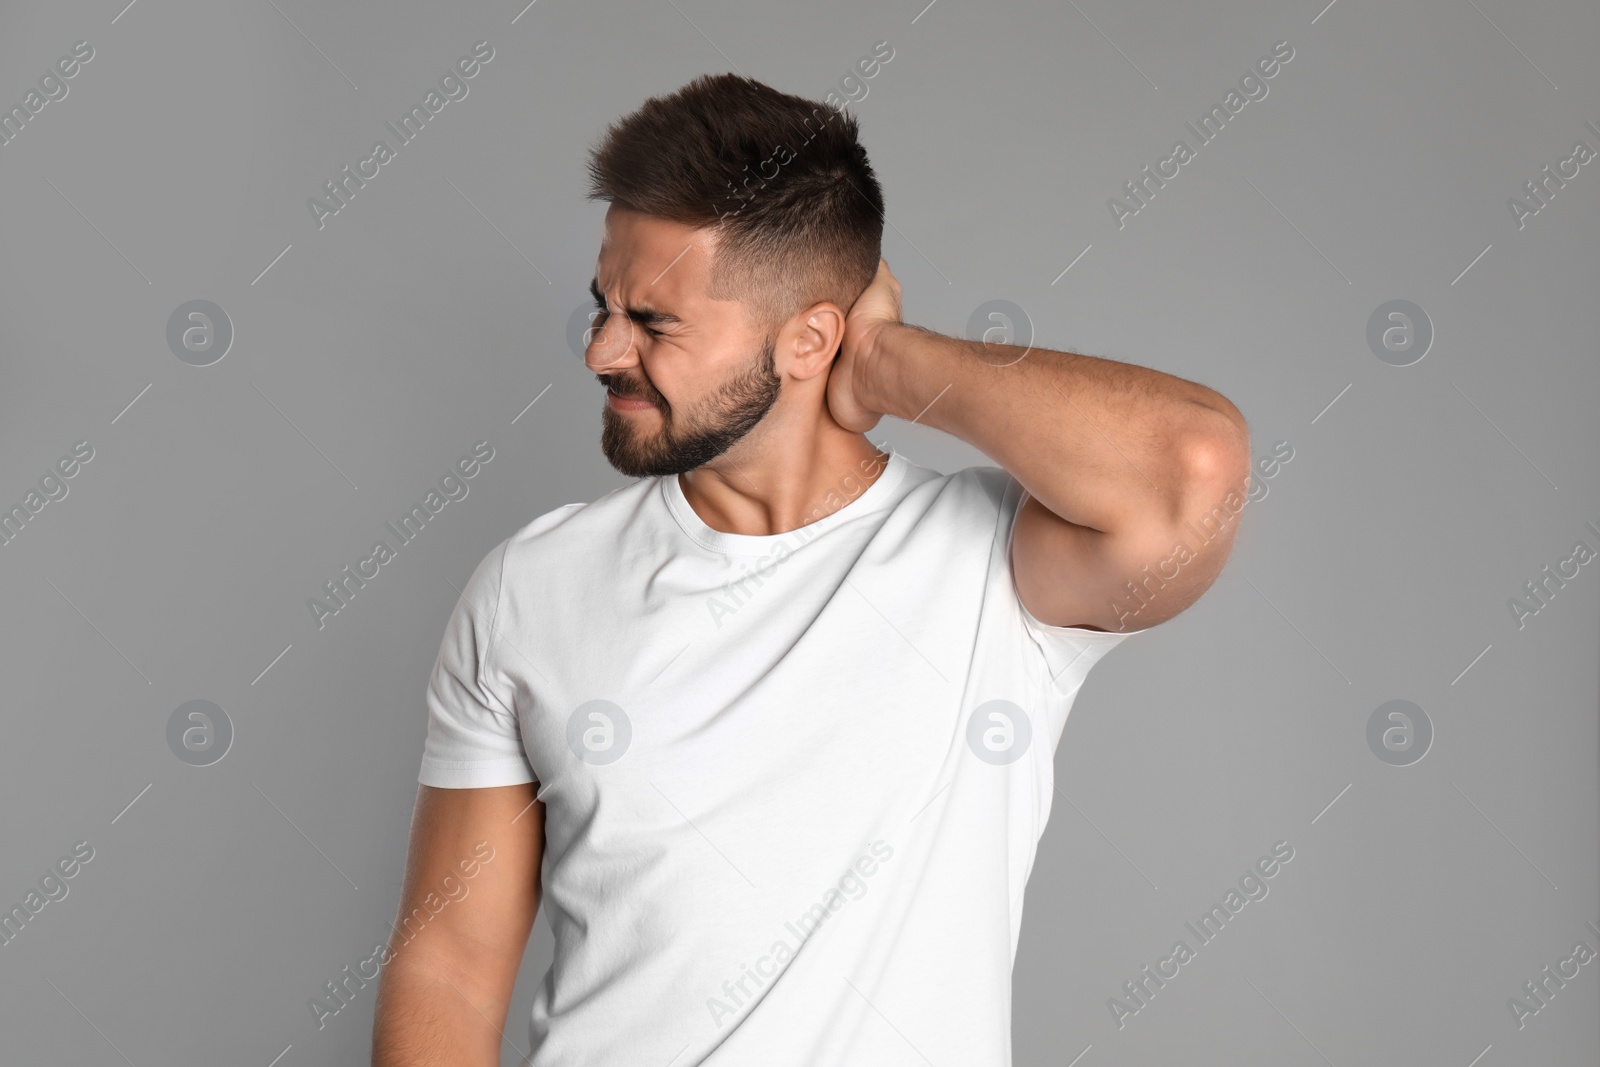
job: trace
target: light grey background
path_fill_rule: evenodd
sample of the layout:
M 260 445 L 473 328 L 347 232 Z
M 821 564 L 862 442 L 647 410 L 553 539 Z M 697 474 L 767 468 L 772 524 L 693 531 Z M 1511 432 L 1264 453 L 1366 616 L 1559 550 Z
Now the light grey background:
M 820 99 L 881 39 L 895 52 L 853 106 L 887 197 L 885 255 L 904 286 L 906 319 L 954 335 L 991 298 L 1024 308 L 1038 344 L 1149 365 L 1217 388 L 1246 412 L 1258 457 L 1284 440 L 1295 452 L 1250 507 L 1229 568 L 1195 608 L 1117 650 L 1090 675 L 1056 755 L 1060 790 L 1033 872 L 1014 987 L 1017 1064 L 1593 1064 L 1600 1055 L 1600 961 L 1590 963 L 1520 1029 L 1506 1002 L 1582 940 L 1597 948 L 1597 729 L 1600 563 L 1590 563 L 1520 629 L 1506 602 L 1600 527 L 1596 433 L 1600 161 L 1588 163 L 1520 230 L 1506 201 L 1582 141 L 1600 151 L 1600 10 L 1581 2 L 1007 3 L 738 4 L 719 0 L 415 4 L 116 0 L 7 7 L 0 19 L 0 104 L 9 109 L 80 39 L 95 55 L 0 154 L 0 504 L 11 507 L 80 439 L 95 455 L 0 553 L 5 675 L 0 900 L 8 910 L 80 839 L 95 855 L 0 954 L 0 1025 L 7 1063 L 300 1065 L 367 1062 L 374 983 L 320 1030 L 307 1001 L 385 938 L 395 911 L 425 721 L 423 690 L 456 591 L 488 548 L 537 515 L 624 484 L 599 453 L 601 390 L 565 341 L 594 265 L 603 206 L 584 202 L 584 153 L 606 122 L 703 72 L 733 69 Z M 496 457 L 346 608 L 319 630 L 305 604 L 484 438 Z M 1120 1029 L 1108 1004 L 1281 839 L 1296 850 L 1269 887 Z M 320 231 L 306 202 L 369 147 L 481 39 L 495 58 Z M 1106 202 L 1155 161 L 1282 39 L 1295 56 L 1120 230 Z M 1392 698 L 1416 702 L 1436 732 L 1421 762 L 1392 767 L 1367 747 L 1367 718 Z M 1420 305 L 1436 333 L 1424 359 L 1396 368 L 1368 348 L 1368 316 L 1395 298 Z M 235 730 L 224 760 L 195 768 L 168 749 L 168 718 L 197 698 L 219 704 Z M 198 298 L 225 310 L 235 337 L 219 363 L 192 367 L 167 346 L 168 316 Z M 941 432 L 888 419 L 871 435 L 944 472 L 990 460 Z M 502 1063 L 528 1051 L 527 1011 L 551 947 L 541 918 L 517 986 Z

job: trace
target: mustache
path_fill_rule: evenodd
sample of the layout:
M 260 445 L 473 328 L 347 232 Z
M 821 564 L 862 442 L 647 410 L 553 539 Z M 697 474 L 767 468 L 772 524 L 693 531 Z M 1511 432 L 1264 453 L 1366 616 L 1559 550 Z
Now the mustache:
M 659 397 L 636 386 L 630 380 L 608 375 L 598 375 L 598 379 L 603 386 L 620 397 L 647 400 L 659 406 L 661 402 Z

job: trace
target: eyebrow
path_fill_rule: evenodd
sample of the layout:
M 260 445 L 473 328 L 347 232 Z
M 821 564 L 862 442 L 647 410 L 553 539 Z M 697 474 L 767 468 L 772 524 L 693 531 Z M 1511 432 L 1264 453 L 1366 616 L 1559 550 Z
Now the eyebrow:
M 672 313 L 645 305 L 625 306 L 623 312 L 630 320 L 643 326 L 652 327 L 660 325 L 682 325 L 682 320 Z M 597 305 L 603 309 L 606 305 L 606 299 L 599 287 L 597 277 L 591 279 L 590 292 Z

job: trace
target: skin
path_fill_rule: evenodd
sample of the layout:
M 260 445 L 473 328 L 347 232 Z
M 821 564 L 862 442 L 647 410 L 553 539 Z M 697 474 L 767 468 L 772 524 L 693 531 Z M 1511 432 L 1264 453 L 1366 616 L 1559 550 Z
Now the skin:
M 1018 480 L 1028 494 L 1015 523 L 1012 547 L 1012 578 L 1023 607 L 1047 625 L 1118 631 L 1148 628 L 1172 618 L 1196 601 L 1217 578 L 1234 542 L 1251 467 L 1248 425 L 1234 404 L 1208 387 L 1151 369 L 1078 354 L 949 338 L 900 321 L 900 284 L 881 259 L 876 278 L 850 309 L 841 355 L 829 382 L 828 403 L 839 425 L 864 433 L 885 413 L 941 429 L 973 445 Z M 1191 559 L 1172 565 L 1177 544 L 1189 546 Z M 1208 520 L 1221 530 L 1208 540 L 1195 532 Z M 1146 596 L 1136 598 L 1129 583 L 1138 583 Z
M 1014 476 L 1028 492 L 1013 531 L 1012 574 L 1021 604 L 1046 625 L 1108 630 L 1147 628 L 1178 615 L 1212 584 L 1231 550 L 1238 522 L 1228 522 L 1207 542 L 1192 529 L 1249 485 L 1250 453 L 1247 423 L 1230 401 L 1204 386 L 1148 368 L 1043 348 L 1020 349 L 942 336 L 901 322 L 901 287 L 885 263 L 848 310 L 826 300 L 810 305 L 767 332 L 750 321 L 742 303 L 708 298 L 715 235 L 613 206 L 608 212 L 595 277 L 607 313 L 596 319 L 584 360 L 604 386 L 655 402 L 648 409 L 603 411 L 602 449 L 616 469 L 632 476 L 675 475 L 695 512 L 713 529 L 768 536 L 794 530 L 844 505 L 839 486 L 848 476 L 881 475 L 883 454 L 864 437 L 886 414 L 941 429 L 970 443 Z M 419 788 L 400 915 L 410 915 L 481 839 L 496 848 L 466 897 L 445 907 L 411 943 L 392 939 L 375 1010 L 373 1067 L 495 1066 L 517 970 L 539 902 L 545 808 L 532 785 L 482 789 Z M 1196 551 L 1144 601 L 1131 599 L 1126 582 L 1147 579 L 1182 541 Z
M 724 532 L 767 535 L 791 531 L 849 502 L 837 489 L 851 470 L 882 469 L 860 461 L 882 454 L 863 435 L 887 414 L 933 426 L 972 444 L 1019 480 L 1029 495 L 1018 516 L 1013 543 L 1013 577 L 1022 605 L 1045 624 L 1104 630 L 1147 628 L 1173 617 L 1194 602 L 1217 577 L 1236 537 L 1236 521 L 1207 541 L 1193 532 L 1231 496 L 1246 491 L 1250 463 L 1248 427 L 1234 404 L 1205 386 L 1144 367 L 1041 348 L 1025 350 L 946 337 L 902 323 L 900 285 L 882 259 L 876 276 L 847 312 L 827 300 L 801 310 L 775 330 L 772 372 L 777 396 L 760 387 L 762 338 L 737 303 L 706 298 L 716 244 L 711 234 L 612 206 L 595 277 L 609 313 L 597 320 L 585 364 L 619 394 L 654 399 L 658 406 L 640 411 L 605 410 L 604 450 L 622 473 L 677 474 L 686 499 L 707 525 Z M 670 314 L 675 321 L 634 321 L 639 311 Z M 1179 542 L 1193 549 L 1193 558 L 1171 562 Z M 1129 594 L 1129 581 L 1140 582 L 1145 599 Z
M 388 941 L 389 961 L 382 966 L 374 1013 L 371 1067 L 498 1067 L 503 1030 L 517 974 L 540 900 L 545 805 L 535 799 L 537 782 L 505 787 L 452 789 L 418 786 L 396 932 Z M 468 880 L 458 864 L 476 855 L 475 846 L 486 840 L 494 855 Z M 439 907 L 447 874 L 468 887 L 466 895 Z M 426 902 L 433 893 L 434 912 Z
M 610 313 L 595 319 L 584 361 L 602 384 L 626 396 L 657 401 L 650 411 L 603 411 L 602 449 L 615 468 L 628 475 L 675 474 L 695 512 L 716 530 L 757 534 L 783 533 L 816 520 L 840 506 L 838 488 L 844 474 L 874 467 L 861 462 L 882 455 L 859 431 L 847 430 L 831 417 L 826 399 L 830 371 L 845 334 L 846 312 L 833 302 L 821 301 L 799 311 L 768 337 L 749 321 L 744 303 L 708 298 L 716 240 L 710 233 L 613 206 L 608 211 L 594 279 Z M 638 322 L 624 310 L 668 311 L 677 322 Z M 773 349 L 771 373 L 763 371 L 762 348 L 769 339 Z

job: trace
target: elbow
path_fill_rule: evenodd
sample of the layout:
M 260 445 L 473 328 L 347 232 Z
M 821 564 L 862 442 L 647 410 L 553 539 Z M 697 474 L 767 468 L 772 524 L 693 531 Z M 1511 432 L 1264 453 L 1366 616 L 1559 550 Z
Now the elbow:
M 1219 506 L 1235 510 L 1229 503 L 1236 496 L 1241 506 L 1248 493 L 1248 481 L 1252 465 L 1248 428 L 1241 415 L 1219 413 L 1213 421 L 1214 427 L 1194 435 L 1181 447 L 1178 465 L 1182 482 L 1174 508 L 1174 522 L 1179 526 L 1201 515 L 1209 515 Z
M 1247 478 L 1251 467 L 1249 430 L 1241 418 L 1236 422 L 1218 420 L 1219 426 L 1213 431 L 1196 435 L 1184 444 L 1179 465 L 1187 482 L 1216 487 L 1238 486 Z
M 1232 448 L 1237 450 L 1231 457 L 1224 454 L 1223 459 L 1237 459 L 1242 452 L 1244 467 L 1248 468 L 1250 461 L 1249 427 L 1245 417 L 1233 403 L 1219 393 L 1210 390 L 1205 407 L 1206 419 L 1202 428 L 1195 432 L 1196 447 L 1226 450 Z

